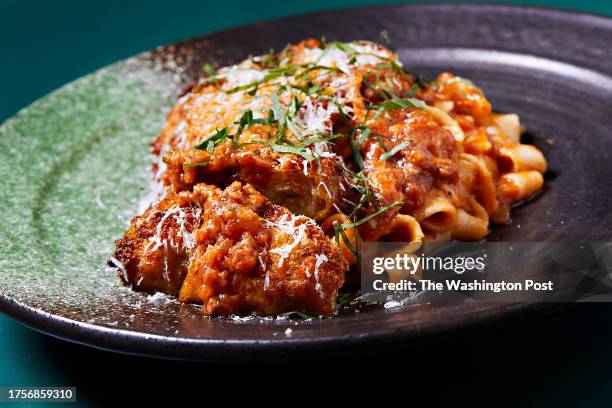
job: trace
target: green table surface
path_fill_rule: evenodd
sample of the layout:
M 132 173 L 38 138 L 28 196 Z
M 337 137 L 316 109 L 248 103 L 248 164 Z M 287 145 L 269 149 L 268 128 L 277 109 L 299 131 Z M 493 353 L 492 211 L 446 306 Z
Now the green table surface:
M 382 395 L 384 391 L 407 396 L 416 395 L 459 402 L 464 397 L 476 404 L 483 402 L 490 406 L 542 406 L 545 402 L 552 406 L 612 406 L 612 328 L 607 317 L 612 308 L 607 305 L 581 305 L 566 311 L 510 327 L 420 348 L 402 355 L 356 356 L 352 358 L 309 362 L 304 365 L 317 376 L 303 377 L 304 368 L 295 366 L 229 366 L 161 361 L 110 353 L 64 342 L 33 331 L 0 314 L 0 386 L 77 386 L 78 406 L 98 405 L 137 384 L 142 384 L 132 395 L 174 396 L 185 395 L 189 389 L 218 393 L 224 384 L 234 390 L 245 390 L 250 386 L 259 386 L 266 390 L 310 390 L 323 377 L 329 386 L 342 379 L 351 379 L 354 385 L 360 384 L 358 378 L 367 378 L 367 388 L 352 388 L 357 397 L 365 390 Z M 213 31 L 255 21 L 320 10 L 388 2 L 371 0 L 233 1 L 142 0 L 130 1 L 63 1 L 3 0 L 0 4 L 0 95 L 0 121 L 63 84 L 108 64 L 156 46 Z M 530 4 L 612 15 L 612 1 L 582 0 L 506 1 L 505 4 Z M 402 382 L 402 387 L 393 392 L 393 378 Z M 427 385 L 438 390 L 426 394 Z M 394 377 L 388 374 L 389 367 L 394 368 Z

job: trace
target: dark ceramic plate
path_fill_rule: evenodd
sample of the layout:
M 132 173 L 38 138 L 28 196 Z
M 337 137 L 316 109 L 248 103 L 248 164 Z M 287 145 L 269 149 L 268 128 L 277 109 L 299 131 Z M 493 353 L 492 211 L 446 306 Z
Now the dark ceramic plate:
M 495 228 L 488 239 L 511 241 L 609 240 L 612 163 L 612 19 L 541 9 L 475 5 L 397 6 L 334 11 L 251 25 L 160 48 L 115 64 L 73 82 L 18 113 L 0 127 L 0 213 L 4 219 L 0 228 L 0 310 L 36 329 L 69 340 L 107 349 L 157 356 L 196 359 L 272 358 L 281 354 L 299 355 L 411 344 L 416 341 L 508 318 L 533 306 L 522 304 L 461 304 L 439 307 L 417 302 L 392 311 L 382 310 L 315 321 L 246 320 L 210 319 L 201 315 L 196 307 L 162 299 L 155 300 L 120 287 L 114 273 L 104 265 L 130 217 L 134 215 L 148 182 L 148 144 L 163 125 L 165 113 L 182 86 L 197 74 L 204 62 L 220 66 L 311 36 L 339 40 L 378 39 L 381 31 L 386 30 L 406 66 L 428 77 L 447 69 L 472 79 L 483 88 L 497 110 L 519 113 L 528 130 L 527 137 L 544 151 L 551 165 L 545 190 L 537 199 L 513 211 L 514 224 Z M 289 326 L 293 331 L 290 337 L 284 334 Z

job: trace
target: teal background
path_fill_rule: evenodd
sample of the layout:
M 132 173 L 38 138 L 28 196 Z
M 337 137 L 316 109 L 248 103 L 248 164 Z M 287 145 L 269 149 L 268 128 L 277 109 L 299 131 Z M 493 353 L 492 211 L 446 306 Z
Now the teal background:
M 5 0 L 0 3 L 0 122 L 26 105 L 65 83 L 115 61 L 156 46 L 201 34 L 254 21 L 319 10 L 387 2 L 369 0 L 249 1 L 129 1 L 63 1 Z M 467 394 L 474 402 L 489 401 L 495 406 L 499 404 L 540 406 L 545 400 L 555 406 L 612 406 L 612 332 L 607 317 L 611 315 L 608 305 L 579 305 L 570 311 L 480 336 L 431 349 L 431 357 L 420 361 L 429 368 L 422 367 L 418 377 L 424 381 L 429 373 L 431 383 L 446 387 L 459 381 L 470 381 Z M 146 379 L 148 387 L 164 393 L 156 384 L 172 384 L 180 389 L 185 373 L 203 383 L 212 378 L 248 378 L 251 385 L 262 379 L 259 373 L 265 368 L 278 371 L 277 367 L 241 367 L 237 376 L 237 367 L 159 361 L 119 355 L 65 343 L 37 333 L 4 316 L 0 316 L 0 386 L 28 386 L 77 385 L 79 405 L 91 405 L 114 394 L 103 389 L 135 378 Z M 363 365 L 378 368 L 382 358 L 362 357 L 346 361 L 319 362 L 307 363 L 309 368 L 326 372 L 335 379 L 358 371 Z M 612 2 L 589 0 L 506 1 L 507 4 L 530 4 L 612 15 Z M 296 373 L 285 367 L 285 381 L 304 387 L 304 381 L 292 378 Z M 173 373 L 172 379 L 159 382 L 164 373 Z M 443 397 L 445 393 L 435 393 L 432 398 Z

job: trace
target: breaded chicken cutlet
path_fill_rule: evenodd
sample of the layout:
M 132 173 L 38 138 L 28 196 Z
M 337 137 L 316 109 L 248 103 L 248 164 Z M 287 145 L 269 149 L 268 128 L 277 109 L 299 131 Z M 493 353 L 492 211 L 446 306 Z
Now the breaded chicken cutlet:
M 349 267 L 331 241 L 311 219 L 293 214 L 283 207 L 273 204 L 251 186 L 235 182 L 224 189 L 204 184 L 194 185 L 193 190 L 169 194 L 141 215 L 134 218 L 124 237 L 117 242 L 116 258 L 124 267 L 119 276 L 137 290 L 153 293 L 157 291 L 178 296 L 180 301 L 203 304 L 203 313 L 211 315 L 247 314 L 253 312 L 264 315 L 278 314 L 289 311 L 302 311 L 315 315 L 331 315 L 335 310 L 335 301 L 338 291 L 344 282 L 344 273 Z

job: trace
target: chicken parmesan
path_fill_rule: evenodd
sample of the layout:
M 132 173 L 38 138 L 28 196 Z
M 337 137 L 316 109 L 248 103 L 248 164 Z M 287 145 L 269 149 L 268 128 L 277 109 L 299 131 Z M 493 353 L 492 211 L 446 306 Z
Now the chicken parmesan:
M 247 58 L 238 64 L 218 69 L 205 65 L 201 78 L 187 89 L 169 113 L 165 127 L 153 143 L 153 177 L 160 194 L 142 214 L 135 216 L 110 261 L 119 271 L 119 277 L 134 290 L 175 295 L 179 301 L 201 304 L 206 315 L 258 314 L 273 315 L 296 311 L 321 316 L 334 315 L 337 296 L 351 270 L 359 263 L 361 243 L 375 241 L 405 242 L 417 245 L 425 241 L 480 240 L 488 234 L 490 223 L 508 223 L 512 203 L 527 199 L 542 189 L 547 163 L 539 149 L 520 142 L 521 128 L 518 115 L 494 113 L 482 90 L 468 80 L 446 72 L 429 82 L 405 70 L 394 51 L 366 40 L 342 44 L 311 39 L 287 46 L 282 52 Z

